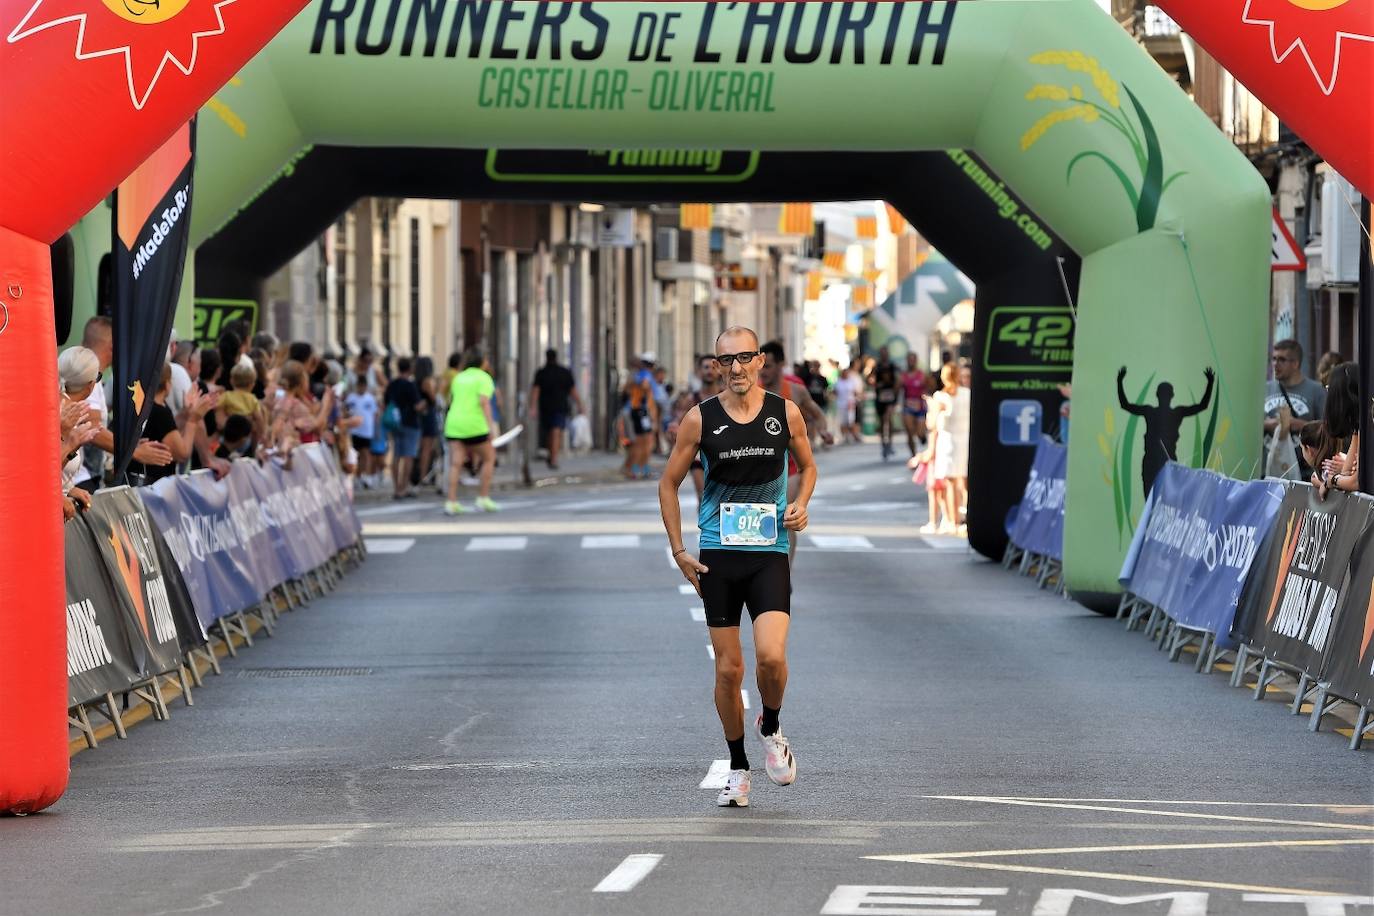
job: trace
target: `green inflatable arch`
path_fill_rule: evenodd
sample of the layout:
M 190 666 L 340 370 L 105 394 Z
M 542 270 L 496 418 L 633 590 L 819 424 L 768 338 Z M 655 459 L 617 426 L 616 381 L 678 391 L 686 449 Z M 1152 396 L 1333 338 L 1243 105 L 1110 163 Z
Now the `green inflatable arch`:
M 1142 471 L 1166 442 L 1180 461 L 1248 477 L 1258 464 L 1269 267 L 1269 189 L 1245 159 L 1116 23 L 1089 0 L 1019 0 L 914 3 L 549 3 L 454 0 L 316 0 L 202 112 L 194 229 L 197 243 L 215 232 L 308 146 L 642 149 L 889 150 L 973 149 L 1084 259 L 1079 302 L 1065 545 L 1067 585 L 1080 594 L 1116 592 L 1120 563 L 1143 502 Z M 1041 343 L 1041 328 L 1018 328 L 1027 348 Z M 1124 411 L 1117 375 L 1125 367 L 1125 400 L 1148 410 Z

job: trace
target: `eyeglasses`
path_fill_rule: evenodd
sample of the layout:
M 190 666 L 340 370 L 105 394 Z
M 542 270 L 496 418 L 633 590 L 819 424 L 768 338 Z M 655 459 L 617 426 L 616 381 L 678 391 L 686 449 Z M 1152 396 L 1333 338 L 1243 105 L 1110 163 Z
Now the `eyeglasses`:
M 715 357 L 717 363 L 724 368 L 728 368 L 738 361 L 741 366 L 747 366 L 756 358 L 761 354 L 757 351 L 748 351 L 735 354 L 729 354 L 719 355 Z

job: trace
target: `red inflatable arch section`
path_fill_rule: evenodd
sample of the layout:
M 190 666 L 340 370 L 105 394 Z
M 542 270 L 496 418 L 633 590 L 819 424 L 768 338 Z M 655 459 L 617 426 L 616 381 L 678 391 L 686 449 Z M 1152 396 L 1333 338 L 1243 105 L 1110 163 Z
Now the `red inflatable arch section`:
M 1374 86 L 1374 4 L 1366 0 L 1157 0 L 1178 24 L 1314 149 L 1367 196 L 1374 197 L 1374 105 L 1369 98 Z
M 0 311 L 0 427 L 10 432 L 0 438 L 0 812 L 30 813 L 52 805 L 64 791 L 69 771 L 66 724 L 64 579 L 57 436 L 57 374 L 49 247 L 173 134 L 305 5 L 306 0 L 164 0 L 156 5 L 137 0 L 0 0 Z

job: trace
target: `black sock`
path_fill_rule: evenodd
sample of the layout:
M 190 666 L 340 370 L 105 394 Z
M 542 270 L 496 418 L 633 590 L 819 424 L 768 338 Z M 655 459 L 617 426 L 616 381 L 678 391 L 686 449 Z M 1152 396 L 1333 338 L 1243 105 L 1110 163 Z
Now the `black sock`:
M 733 740 L 726 739 L 730 754 L 730 768 L 733 770 L 748 770 L 750 767 L 748 759 L 744 749 L 744 738 L 742 735 L 741 738 Z
M 766 737 L 776 734 L 779 730 L 779 719 L 780 709 L 774 709 L 764 705 L 760 730 L 762 735 Z

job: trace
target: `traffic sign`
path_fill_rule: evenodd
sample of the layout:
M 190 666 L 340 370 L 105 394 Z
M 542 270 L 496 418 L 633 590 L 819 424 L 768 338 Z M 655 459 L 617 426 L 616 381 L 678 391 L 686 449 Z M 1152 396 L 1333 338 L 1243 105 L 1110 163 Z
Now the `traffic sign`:
M 1272 236 L 1272 248 L 1271 271 L 1299 271 L 1307 269 L 1307 259 L 1275 207 L 1273 211 L 1271 228 Z

